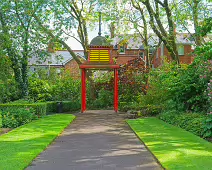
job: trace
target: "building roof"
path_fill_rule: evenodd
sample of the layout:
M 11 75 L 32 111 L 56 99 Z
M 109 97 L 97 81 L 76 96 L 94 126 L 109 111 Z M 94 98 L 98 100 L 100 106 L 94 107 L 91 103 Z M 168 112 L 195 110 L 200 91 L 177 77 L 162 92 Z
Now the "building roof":
M 111 44 L 114 46 L 118 45 L 116 44 L 122 44 L 120 43 L 125 42 L 127 45 L 127 49 L 144 49 L 143 41 L 142 39 L 139 35 L 135 35 L 129 34 L 131 35 L 123 35 L 115 36 L 112 40 Z M 177 33 L 177 44 L 193 44 L 195 43 L 191 35 L 187 33 Z M 154 34 L 149 34 L 148 44 L 151 46 L 155 46 L 159 42 L 159 38 Z
M 106 39 L 107 38 L 100 36 L 96 36 L 98 37 L 93 38 L 90 43 L 91 46 L 105 46 L 109 45 L 109 44 Z
M 176 38 L 177 36 L 177 44 L 195 44 L 194 38 L 193 38 L 191 34 L 185 33 L 177 33 Z
M 35 56 L 29 59 L 29 61 L 28 65 L 33 65 L 44 66 L 49 65 L 47 66 L 51 65 L 50 66 L 52 65 L 57 66 L 62 66 L 69 62 L 69 61 L 73 59 L 73 58 L 69 52 L 65 50 L 61 51 L 57 51 L 53 53 L 49 53 L 49 56 L 45 57 L 45 59 L 43 59 L 43 60 Z M 76 50 L 74 51 L 76 55 L 84 59 L 84 55 L 83 50 Z

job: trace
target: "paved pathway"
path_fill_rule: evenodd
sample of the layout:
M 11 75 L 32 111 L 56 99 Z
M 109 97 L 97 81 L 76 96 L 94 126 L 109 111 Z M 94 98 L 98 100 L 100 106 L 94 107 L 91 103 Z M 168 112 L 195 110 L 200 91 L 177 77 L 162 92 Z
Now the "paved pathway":
M 162 169 L 151 154 L 133 133 L 124 120 L 123 114 L 118 114 L 111 111 L 88 111 L 78 115 L 71 125 L 43 152 L 37 157 L 27 169 L 28 170 L 158 170 Z

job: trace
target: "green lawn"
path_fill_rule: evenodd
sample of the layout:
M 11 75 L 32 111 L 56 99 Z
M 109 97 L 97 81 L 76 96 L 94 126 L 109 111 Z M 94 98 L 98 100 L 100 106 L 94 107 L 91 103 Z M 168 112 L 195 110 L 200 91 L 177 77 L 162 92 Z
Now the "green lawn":
M 212 170 L 212 144 L 194 135 L 193 134 L 182 129 L 168 124 L 156 118 L 144 118 L 146 119 L 128 120 L 127 122 L 138 136 L 145 144 L 149 149 L 156 157 L 162 165 L 162 166 L 168 170 Z
M 44 118 L 34 121 L 30 123 L 17 128 L 10 132 L 1 136 L 0 137 L 0 170 L 21 170 L 27 167 L 35 157 L 47 147 L 63 130 L 75 117 L 75 116 L 68 114 L 62 114 L 58 115 L 47 116 Z

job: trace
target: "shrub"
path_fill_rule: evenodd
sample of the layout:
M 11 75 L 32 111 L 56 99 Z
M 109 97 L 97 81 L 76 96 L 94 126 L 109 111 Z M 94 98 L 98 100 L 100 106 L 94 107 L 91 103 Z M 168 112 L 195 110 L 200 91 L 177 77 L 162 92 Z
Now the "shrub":
M 98 108 L 102 109 L 105 108 L 105 109 L 113 106 L 113 92 L 103 89 L 101 89 L 98 93 L 97 99 L 93 100 L 90 99 L 88 102 L 88 107 L 94 109 L 98 109 Z
M 80 103 L 77 101 L 62 101 L 63 107 L 63 112 L 74 111 L 79 110 L 81 107 Z
M 9 103 L 7 104 L 0 104 L 0 110 L 4 111 L 6 109 L 12 109 L 16 110 L 14 109 L 25 108 L 33 108 L 35 111 L 35 115 L 37 115 L 39 117 L 46 115 L 46 103 L 39 103 L 25 104 L 13 103 Z
M 62 102 L 62 111 L 64 112 L 75 111 L 80 109 L 81 107 L 80 103 L 76 101 L 75 102 L 69 101 L 52 101 L 50 102 L 46 102 L 47 107 L 47 111 L 45 112 L 50 113 L 56 113 L 58 110 L 58 103 L 61 102 Z
M 152 105 L 148 105 L 144 106 L 139 103 L 133 102 L 120 102 L 120 109 L 118 110 L 126 112 L 130 110 L 135 111 L 137 112 L 138 110 L 139 116 L 155 116 L 157 115 L 162 111 L 163 107 L 161 106 Z
M 62 101 L 64 100 L 75 101 L 80 99 L 80 89 L 81 85 L 79 80 L 75 80 L 69 76 L 70 77 L 64 77 L 58 80 L 57 81 L 52 87 L 52 99 L 55 101 Z
M 46 110 L 47 115 L 49 113 L 56 113 L 57 111 L 57 102 L 53 101 L 49 101 L 51 102 L 46 102 L 46 107 L 47 105 Z
M 168 112 L 164 112 L 158 115 L 159 119 L 160 119 L 168 123 L 182 128 L 195 134 L 196 135 L 203 137 L 203 135 L 204 137 L 206 132 L 204 131 L 205 123 L 208 118 L 208 116 L 203 114 L 197 113 L 180 113 L 176 111 L 172 111 Z
M 1 111 L 2 119 L 2 127 L 5 128 L 15 128 L 24 124 L 31 122 L 32 120 L 37 118 L 37 116 L 35 114 L 35 110 L 31 108 L 20 108 L 10 107 L 12 108 L 3 109 L 5 110 Z
M 208 120 L 207 118 L 204 125 L 204 129 L 203 136 L 205 138 L 212 137 L 212 114 L 209 114 Z
M 52 98 L 51 92 L 52 94 L 52 89 L 48 83 L 47 81 L 32 77 L 32 78 L 29 79 L 29 95 L 30 99 L 34 100 L 35 102 L 39 101 L 39 102 L 51 100 Z

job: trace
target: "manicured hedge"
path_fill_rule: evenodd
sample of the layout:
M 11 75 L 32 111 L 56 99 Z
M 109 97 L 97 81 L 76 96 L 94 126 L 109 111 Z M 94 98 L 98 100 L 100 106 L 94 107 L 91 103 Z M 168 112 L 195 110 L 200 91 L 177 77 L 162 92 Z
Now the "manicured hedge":
M 57 109 L 59 101 L 50 101 L 52 102 L 34 103 L 23 103 L 25 102 L 18 103 L 16 102 L 4 104 L 0 104 L 0 110 L 4 110 L 9 108 L 13 109 L 24 108 L 33 108 L 35 110 L 35 114 L 39 117 L 46 115 L 48 113 L 57 113 L 58 109 Z M 79 110 L 81 106 L 79 102 L 75 101 L 74 102 L 70 101 L 62 101 L 62 111 L 65 112 L 74 111 Z
M 46 102 L 47 106 L 47 113 L 57 113 L 58 111 L 57 106 L 58 108 L 58 103 L 61 102 L 62 104 L 62 112 L 66 112 L 79 110 L 81 106 L 79 102 L 67 101 L 52 101 L 50 102 Z
M 49 102 L 46 102 L 47 108 L 46 107 L 47 111 L 46 109 L 47 114 L 50 113 L 56 113 L 57 111 L 57 102 L 53 101 Z
M 26 108 L 33 108 L 35 111 L 35 115 L 37 115 L 39 117 L 46 115 L 46 111 L 47 107 L 46 103 L 38 103 L 26 104 L 20 103 L 22 104 L 16 103 L 9 103 L 7 104 L 0 104 L 0 110 L 10 109 L 11 107 L 11 109 Z
M 204 131 L 205 123 L 208 118 L 208 116 L 200 113 L 177 113 L 176 111 L 172 111 L 170 112 L 166 112 L 159 114 L 158 118 L 170 124 L 180 127 L 201 137 L 205 136 L 204 135 Z
M 73 111 L 80 110 L 81 106 L 79 102 L 75 101 L 76 102 L 70 101 L 64 101 L 62 102 L 63 106 L 63 112 Z
M 130 103 L 124 102 L 120 102 L 119 109 L 121 111 L 126 112 L 130 110 L 131 111 L 139 111 L 141 114 L 141 116 L 153 116 L 157 115 L 162 111 L 162 107 L 161 106 L 151 105 L 147 105 L 145 106 L 141 105 L 138 103 L 128 102 Z

